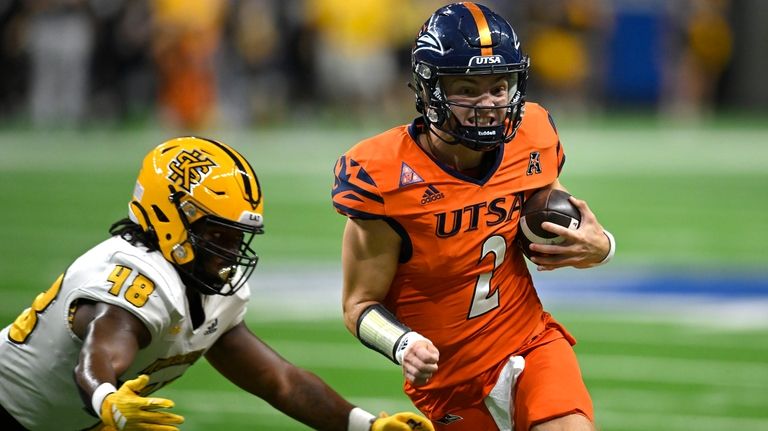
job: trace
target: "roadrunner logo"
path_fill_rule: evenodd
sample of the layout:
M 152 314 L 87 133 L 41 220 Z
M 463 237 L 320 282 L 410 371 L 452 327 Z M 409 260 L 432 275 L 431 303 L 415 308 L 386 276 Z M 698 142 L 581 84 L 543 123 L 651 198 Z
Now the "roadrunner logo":
M 425 26 L 421 30 L 416 42 L 414 53 L 423 50 L 435 52 L 440 55 L 445 55 L 446 51 L 442 44 L 439 34 L 435 27 L 434 21 L 435 17 L 433 15 Z
M 191 153 L 185 150 L 180 153 L 169 165 L 169 174 L 168 178 L 179 186 L 188 193 L 192 193 L 192 190 L 202 182 L 206 176 L 210 173 L 212 168 L 218 166 L 212 160 L 205 158 L 201 152 L 195 149 Z

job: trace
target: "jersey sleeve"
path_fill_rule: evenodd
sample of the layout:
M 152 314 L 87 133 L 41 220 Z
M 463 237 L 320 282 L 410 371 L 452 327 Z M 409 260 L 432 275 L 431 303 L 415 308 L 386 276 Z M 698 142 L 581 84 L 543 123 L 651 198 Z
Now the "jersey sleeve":
M 333 204 L 337 212 L 350 218 L 373 219 L 386 217 L 384 199 L 377 185 L 371 176 L 364 168 L 362 164 L 355 159 L 353 155 L 348 153 L 339 158 L 334 169 L 335 177 L 332 193 Z
M 235 317 L 231 319 L 230 323 L 222 333 L 224 333 L 238 325 L 244 320 L 248 310 L 248 305 L 251 295 L 251 290 L 250 285 L 247 281 L 244 286 L 235 293 L 234 298 L 231 298 L 229 302 L 233 303 L 231 310 L 227 312 Z
M 554 120 L 552 116 L 549 112 L 545 110 L 547 114 L 548 121 L 551 126 L 554 137 L 557 142 L 555 150 L 557 159 L 557 166 L 558 178 L 562 171 L 566 159 L 562 144 Z
M 168 329 L 173 316 L 180 313 L 175 304 L 184 304 L 179 285 L 170 274 L 164 274 L 163 270 L 137 256 L 119 252 L 102 262 L 98 269 L 87 274 L 73 274 L 73 281 L 78 285 L 69 300 L 86 299 L 116 306 L 130 312 L 143 322 L 153 338 L 165 333 Z
M 524 174 L 521 178 L 522 184 L 522 189 L 526 190 L 526 196 L 535 190 L 547 186 L 557 180 L 560 176 L 566 160 L 564 150 L 553 119 L 549 112 L 536 103 L 526 103 L 526 113 L 515 140 L 506 149 L 510 153 L 509 158 L 520 163 L 525 163 Z

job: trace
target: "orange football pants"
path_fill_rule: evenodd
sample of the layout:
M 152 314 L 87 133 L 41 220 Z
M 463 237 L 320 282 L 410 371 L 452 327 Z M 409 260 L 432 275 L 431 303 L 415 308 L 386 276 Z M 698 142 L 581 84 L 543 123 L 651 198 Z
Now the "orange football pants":
M 567 338 L 557 338 L 544 344 L 533 346 L 528 350 L 515 354 L 525 357 L 525 366 L 513 389 L 514 431 L 527 431 L 536 424 L 571 414 L 581 414 L 593 421 L 593 408 L 590 396 L 583 381 L 574 351 Z M 498 427 L 483 401 L 477 397 L 473 400 L 457 395 L 456 388 L 451 388 L 453 405 L 445 409 L 452 415 L 445 420 L 445 424 L 437 422 L 441 417 L 430 417 L 437 431 L 476 431 L 480 430 L 497 431 Z M 505 361 L 487 372 L 498 374 L 508 361 Z M 451 417 L 460 419 L 450 423 Z M 484 380 L 482 375 L 477 381 Z

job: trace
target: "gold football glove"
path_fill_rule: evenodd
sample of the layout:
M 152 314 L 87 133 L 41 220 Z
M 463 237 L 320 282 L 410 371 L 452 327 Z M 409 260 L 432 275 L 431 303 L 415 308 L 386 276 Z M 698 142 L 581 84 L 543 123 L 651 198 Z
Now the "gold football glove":
M 183 417 L 172 413 L 159 411 L 156 410 L 171 408 L 175 405 L 173 401 L 166 399 L 141 397 L 139 394 L 149 382 L 149 376 L 141 375 L 135 379 L 127 381 L 116 391 L 106 396 L 102 404 L 100 415 L 106 425 L 120 431 L 179 431 L 175 425 L 185 422 Z
M 435 431 L 431 422 L 423 416 L 410 412 L 401 412 L 390 416 L 385 413 L 381 413 L 379 417 L 371 424 L 371 431 Z

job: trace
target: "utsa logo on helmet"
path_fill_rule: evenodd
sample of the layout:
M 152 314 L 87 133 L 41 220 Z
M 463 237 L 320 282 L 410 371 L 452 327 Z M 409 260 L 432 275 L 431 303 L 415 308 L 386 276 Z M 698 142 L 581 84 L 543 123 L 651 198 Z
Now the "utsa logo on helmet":
M 493 55 L 491 56 L 475 56 L 470 59 L 469 64 L 470 67 L 474 66 L 495 65 L 499 65 L 503 64 L 503 57 L 498 55 Z

